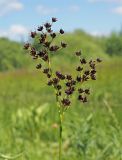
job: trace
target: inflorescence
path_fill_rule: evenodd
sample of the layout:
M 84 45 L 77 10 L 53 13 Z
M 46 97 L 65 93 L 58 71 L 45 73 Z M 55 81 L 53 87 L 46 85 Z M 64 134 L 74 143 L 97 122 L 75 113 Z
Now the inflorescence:
M 50 57 L 60 49 L 64 49 L 68 46 L 65 42 L 61 41 L 59 45 L 55 45 L 53 42 L 57 35 L 60 34 L 60 35 L 64 34 L 64 30 L 60 28 L 59 32 L 60 33 L 55 33 L 52 29 L 52 25 L 57 21 L 57 18 L 52 18 L 52 22 L 50 23 L 46 22 L 45 24 L 38 27 L 36 31 L 30 33 L 30 37 L 33 39 L 38 39 L 38 42 L 41 48 L 42 49 L 36 49 L 38 48 L 34 47 L 33 43 L 27 43 L 24 45 L 24 49 L 29 51 L 29 52 L 33 59 L 40 59 L 41 63 L 37 64 L 36 68 L 40 70 L 46 75 L 48 80 L 47 85 L 51 86 L 55 89 L 56 93 L 56 97 L 61 107 L 62 106 L 68 108 L 71 104 L 71 98 L 74 93 L 78 94 L 77 98 L 79 101 L 84 103 L 87 102 L 87 97 L 90 93 L 90 89 L 88 88 L 84 89 L 81 87 L 83 83 L 91 79 L 92 80 L 96 80 L 96 64 L 102 61 L 98 57 L 96 60 L 92 60 L 88 61 L 84 58 L 82 56 L 82 51 L 78 51 L 74 54 L 78 59 L 80 64 L 76 67 L 75 72 L 76 70 L 76 74 L 75 78 L 72 74 L 64 74 L 59 71 L 53 71 L 51 67 L 51 64 Z

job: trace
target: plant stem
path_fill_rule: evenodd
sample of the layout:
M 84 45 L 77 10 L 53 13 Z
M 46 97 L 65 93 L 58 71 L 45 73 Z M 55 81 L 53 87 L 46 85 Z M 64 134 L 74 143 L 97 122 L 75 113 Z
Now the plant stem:
M 62 107 L 60 103 L 59 98 L 56 92 L 56 100 L 58 108 L 59 118 L 59 160 L 62 160 L 62 135 L 63 127 L 63 123 L 62 125 L 63 120 L 64 110 L 63 112 Z
M 62 160 L 62 116 L 63 116 L 61 112 L 59 110 L 59 160 Z

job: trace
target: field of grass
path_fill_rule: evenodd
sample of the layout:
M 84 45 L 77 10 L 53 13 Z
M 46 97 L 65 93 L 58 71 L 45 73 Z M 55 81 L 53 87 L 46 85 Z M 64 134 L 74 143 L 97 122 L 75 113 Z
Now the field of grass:
M 55 97 L 53 94 L 53 90 L 45 85 L 45 77 L 40 73 L 34 69 L 27 70 L 23 69 L 15 71 L 11 71 L 0 73 L 0 154 L 4 154 L 10 156 L 22 153 L 22 155 L 17 159 L 22 160 L 58 160 L 58 120 L 57 109 L 55 101 Z M 97 81 L 89 83 L 92 93 L 89 98 L 89 102 L 83 105 L 76 101 L 75 96 L 73 99 L 73 104 L 67 112 L 66 112 L 64 121 L 63 142 L 63 160 L 122 160 L 122 116 L 121 118 L 122 110 L 122 76 L 121 72 L 122 66 L 122 58 L 110 58 L 112 59 L 104 58 L 102 64 L 98 68 Z M 58 64 L 58 60 L 54 57 L 54 66 L 59 65 L 62 71 L 71 70 L 70 66 L 76 63 L 71 58 L 65 65 Z M 65 63 L 64 59 L 68 57 L 62 57 Z
M 66 58 L 69 63 L 74 59 L 74 56 L 72 56 L 74 52 L 75 51 L 81 49 L 82 46 L 83 53 L 85 57 L 98 57 L 96 56 L 106 59 L 108 59 L 108 55 L 106 54 L 105 53 L 103 48 L 98 38 L 95 38 L 82 31 L 79 30 L 72 33 L 67 33 L 67 34 L 57 38 L 55 41 L 56 44 L 59 44 L 61 40 L 64 40 L 68 45 L 67 49 L 59 51 L 58 57 L 62 60 L 60 62 L 55 59 L 54 57 L 54 63 L 58 62 L 59 67 L 62 63 L 61 62 L 64 61 L 64 63 Z M 11 41 L 5 38 L 0 38 L 0 71 L 12 70 L 16 69 L 25 68 L 30 68 L 31 65 L 32 67 L 32 62 L 31 60 L 24 51 L 23 49 L 23 45 L 24 44 L 12 41 Z M 67 67 L 67 65 L 63 64 L 64 67 Z M 35 45 L 38 46 L 38 43 Z

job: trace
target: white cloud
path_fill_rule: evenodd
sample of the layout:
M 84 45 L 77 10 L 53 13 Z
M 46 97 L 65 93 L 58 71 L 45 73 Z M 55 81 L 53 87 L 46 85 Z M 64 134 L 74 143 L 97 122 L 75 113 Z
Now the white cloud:
M 76 12 L 80 11 L 80 7 L 77 5 L 73 5 L 69 7 L 69 10 L 72 12 Z
M 121 3 L 122 1 L 122 0 L 88 0 L 88 1 L 93 3 L 98 2 L 112 2 Z
M 42 5 L 38 5 L 36 9 L 39 14 L 44 15 L 48 15 L 53 14 L 58 12 L 58 9 L 56 8 L 52 8 Z
M 22 26 L 24 25 L 20 25 L 16 24 L 18 25 L 14 24 L 16 25 L 12 25 L 9 30 L 10 32 L 16 35 L 22 35 L 27 33 L 28 32 L 26 27 Z
M 3 30 L 0 30 L 0 37 L 7 37 L 7 32 Z
M 22 10 L 24 6 L 23 6 L 22 2 L 21 4 L 18 0 L 10 0 L 12 1 L 8 0 L 0 0 L 0 16 L 3 16 L 12 11 L 18 11 Z
M 118 14 L 122 15 L 122 6 L 120 6 L 118 7 L 113 9 L 112 12 Z
M 6 37 L 13 40 L 20 40 L 21 37 L 25 37 L 24 38 L 26 37 L 28 33 L 28 29 L 22 25 L 18 24 L 13 24 L 15 25 L 11 25 L 8 29 L 9 30 L 0 30 L 0 37 Z
M 93 31 L 89 33 L 93 36 L 100 36 L 98 37 L 102 36 L 106 36 L 110 34 L 106 32 L 97 31 Z

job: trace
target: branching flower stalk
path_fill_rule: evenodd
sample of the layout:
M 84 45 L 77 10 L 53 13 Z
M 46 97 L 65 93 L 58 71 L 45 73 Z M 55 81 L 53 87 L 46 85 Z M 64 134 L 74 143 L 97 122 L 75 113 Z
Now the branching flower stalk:
M 59 160 L 62 160 L 62 130 L 63 132 L 62 126 L 64 114 L 71 105 L 72 101 L 72 96 L 73 94 L 77 95 L 77 98 L 80 102 L 85 103 L 87 102 L 87 97 L 90 93 L 90 89 L 88 88 L 81 88 L 81 85 L 91 79 L 92 80 L 96 80 L 96 64 L 102 61 L 98 58 L 95 60 L 91 60 L 87 62 L 85 58 L 82 57 L 82 53 L 81 50 L 74 53 L 74 56 L 78 57 L 79 65 L 76 67 L 75 72 L 75 76 L 70 73 L 66 74 L 62 73 L 61 72 L 57 70 L 53 70 L 52 67 L 51 57 L 59 51 L 59 50 L 64 49 L 68 46 L 65 42 L 61 41 L 59 45 L 56 45 L 54 41 L 58 34 L 63 35 L 65 30 L 61 29 L 60 28 L 59 33 L 55 33 L 52 29 L 53 24 L 57 21 L 57 18 L 52 18 L 51 23 L 47 22 L 44 24 L 38 27 L 36 31 L 30 33 L 30 37 L 35 40 L 31 42 L 33 43 L 27 43 L 24 45 L 24 49 L 27 50 L 34 60 L 35 60 L 39 59 L 40 63 L 36 65 L 36 68 L 46 75 L 47 79 L 47 85 L 53 88 L 55 91 L 56 100 L 59 114 Z M 39 47 L 35 47 L 33 42 L 34 42 L 37 41 Z

